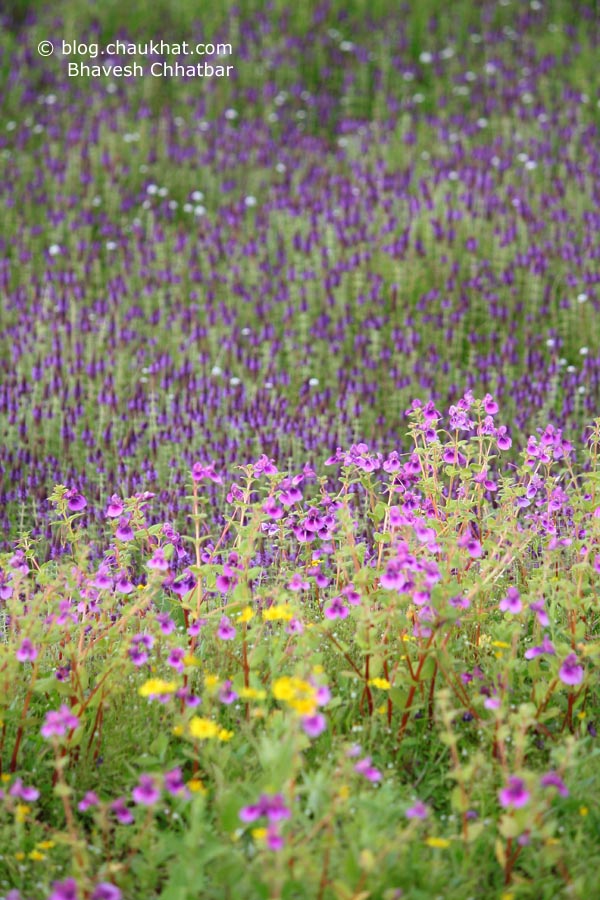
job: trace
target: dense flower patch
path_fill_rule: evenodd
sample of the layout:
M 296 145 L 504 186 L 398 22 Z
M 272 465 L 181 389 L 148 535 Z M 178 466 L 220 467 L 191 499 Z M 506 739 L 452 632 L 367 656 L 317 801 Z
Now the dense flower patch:
M 551 420 L 574 440 L 597 411 L 600 374 L 598 268 L 598 98 L 594 91 L 599 39 L 591 3 L 457 3 L 451 17 L 432 4 L 371 3 L 322 3 L 227 15 L 211 37 L 232 40 L 235 78 L 210 81 L 65 77 L 66 57 L 39 58 L 34 49 L 39 38 L 63 40 L 77 9 L 61 24 L 52 14 L 0 43 L 2 89 L 6 110 L 0 130 L 0 193 L 5 211 L 0 246 L 2 317 L 0 351 L 0 512 L 4 533 L 14 537 L 21 522 L 49 538 L 45 501 L 50 483 L 77 483 L 96 508 L 108 488 L 163 491 L 160 504 L 175 521 L 185 512 L 184 495 L 176 490 L 196 459 L 213 459 L 220 473 L 260 454 L 318 464 L 326 447 L 364 440 L 379 451 L 396 444 L 402 412 L 415 395 L 447 406 L 464 388 L 494 393 L 519 440 Z M 107 21 L 69 38 L 98 42 L 112 26 Z M 219 8 L 228 4 L 204 4 L 205 29 Z M 171 17 L 154 16 L 161 36 Z M 137 29 L 154 13 L 144 7 Z M 172 40 L 189 37 L 184 24 Z
M 76 486 L 57 486 L 51 496 L 57 540 L 65 546 L 59 560 L 41 561 L 30 538 L 2 559 L 1 744 L 0 884 L 12 888 L 9 898 L 150 897 L 269 897 L 434 896 L 492 896 L 511 884 L 525 896 L 558 896 L 560 890 L 590 891 L 594 876 L 587 863 L 599 822 L 590 798 L 599 781 L 593 761 L 598 712 L 598 587 L 600 576 L 599 420 L 577 449 L 551 426 L 529 439 L 517 471 L 502 463 L 512 441 L 491 395 L 477 401 L 469 391 L 443 418 L 432 402 L 410 406 L 412 452 L 373 453 L 364 442 L 336 452 L 326 462 L 341 466 L 335 490 L 307 465 L 299 472 L 283 472 L 267 455 L 244 467 L 231 485 L 213 464 L 195 464 L 190 472 L 191 535 L 180 534 L 169 522 L 148 525 L 153 496 L 107 497 L 101 545 L 82 525 L 87 500 Z M 224 525 L 220 534 L 207 530 L 207 484 L 223 482 Z M 589 462 L 587 474 L 574 474 L 575 451 Z

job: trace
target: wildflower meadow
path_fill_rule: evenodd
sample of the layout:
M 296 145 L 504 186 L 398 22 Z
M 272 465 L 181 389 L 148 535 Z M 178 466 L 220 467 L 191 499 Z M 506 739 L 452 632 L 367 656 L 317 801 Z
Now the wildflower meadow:
M 0 898 L 19 900 L 595 900 L 600 862 L 600 290 L 600 13 L 592 0 L 406 0 L 182 2 L 8 0 L 0 7 L 0 605 Z

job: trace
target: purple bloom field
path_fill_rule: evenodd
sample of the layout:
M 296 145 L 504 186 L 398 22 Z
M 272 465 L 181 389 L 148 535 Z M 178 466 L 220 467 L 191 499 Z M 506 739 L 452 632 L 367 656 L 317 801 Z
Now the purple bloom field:
M 450 11 L 439 0 L 205 3 L 93 3 L 8 0 L 0 12 L 0 191 L 4 213 L 0 233 L 0 893 L 3 900 L 366 900 L 499 898 L 513 900 L 593 897 L 596 887 L 599 769 L 600 394 L 600 16 L 593 2 L 457 0 Z

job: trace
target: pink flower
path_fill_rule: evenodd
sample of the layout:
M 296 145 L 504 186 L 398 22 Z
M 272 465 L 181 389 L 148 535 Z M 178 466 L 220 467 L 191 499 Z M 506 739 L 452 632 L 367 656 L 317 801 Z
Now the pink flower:
M 363 775 L 368 781 L 375 782 L 382 780 L 382 775 L 380 771 L 371 765 L 371 757 L 366 757 L 355 764 L 354 769 L 357 773 Z
M 217 630 L 217 636 L 222 640 L 232 640 L 236 634 L 236 630 L 231 623 L 230 619 L 225 615 L 223 615 Z
M 17 660 L 21 662 L 32 662 L 37 658 L 39 651 L 31 641 L 29 638 L 24 638 L 16 654 Z
M 541 786 L 546 787 L 552 786 L 556 788 L 558 793 L 563 797 L 569 796 L 569 792 L 561 777 L 554 771 L 550 771 L 541 777 L 540 782 Z
M 429 813 L 429 809 L 422 801 L 418 800 L 414 805 L 406 810 L 405 814 L 407 818 L 411 819 L 415 819 L 424 820 L 428 817 Z
M 501 805 L 507 808 L 520 808 L 528 804 L 530 798 L 530 794 L 526 787 L 524 782 L 521 778 L 514 776 L 509 776 L 508 783 L 498 794 Z
M 317 713 L 312 715 L 302 717 L 301 721 L 303 730 L 308 737 L 312 738 L 316 738 L 326 730 L 326 720 L 324 715 L 320 713 Z
M 76 716 L 72 714 L 70 709 L 67 705 L 63 704 L 58 711 L 49 711 L 46 715 L 45 722 L 41 729 L 41 733 L 43 737 L 48 739 L 57 736 L 62 736 L 79 725 L 79 720 Z
M 146 774 L 140 775 L 138 784 L 132 791 L 132 797 L 135 803 L 139 805 L 151 806 L 156 804 L 160 798 L 160 792 L 156 785 L 153 776 Z

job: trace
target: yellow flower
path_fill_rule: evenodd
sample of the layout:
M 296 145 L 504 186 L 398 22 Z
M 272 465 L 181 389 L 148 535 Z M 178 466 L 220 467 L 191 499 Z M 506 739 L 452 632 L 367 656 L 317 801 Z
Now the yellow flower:
M 450 841 L 446 839 L 442 838 L 434 837 L 429 837 L 424 841 L 429 847 L 436 848 L 444 849 L 450 846 Z
M 187 782 L 187 786 L 192 793 L 199 793 L 206 794 L 207 790 L 199 778 L 192 778 Z
M 579 814 L 583 817 L 587 816 L 589 811 L 587 807 L 582 805 L 579 809 Z
M 25 859 L 25 853 L 21 851 L 19 851 L 14 854 L 14 856 L 17 861 L 21 861 Z
M 285 703 L 301 715 L 309 715 L 313 714 L 317 707 L 317 693 L 315 688 L 308 682 L 296 677 L 283 676 L 274 682 L 272 687 L 273 693 L 276 699 Z
M 578 714 L 578 718 L 581 720 L 583 720 L 586 718 L 587 714 L 585 711 L 580 711 Z
M 343 800 L 347 800 L 350 795 L 350 789 L 348 785 L 344 784 L 340 786 L 337 795 L 339 799 Z
M 500 900 L 514 900 L 515 896 L 513 892 L 504 892 L 501 896 Z
M 294 697 L 293 679 L 287 676 L 284 676 L 277 679 L 273 684 L 272 690 L 275 699 L 286 702 Z
M 191 654 L 187 654 L 187 655 L 183 657 L 183 662 L 185 666 L 195 666 L 199 665 L 199 660 L 195 655 Z
M 263 827 L 258 827 L 253 829 L 252 829 L 251 833 L 254 839 L 261 840 L 265 838 L 267 834 L 267 829 Z
M 179 725 L 177 725 L 172 728 L 172 734 L 177 737 L 179 737 L 183 735 L 184 731 L 183 726 Z
M 242 623 L 246 623 L 251 620 L 254 616 L 254 612 L 251 606 L 247 606 L 240 612 L 239 619 Z
M 177 683 L 172 681 L 168 681 L 158 678 L 151 678 L 144 683 L 138 690 L 139 695 L 143 697 L 148 697 L 173 693 L 177 690 Z
M 55 842 L 52 840 L 45 840 L 43 841 L 37 842 L 36 847 L 41 850 L 47 850 L 51 849 L 55 846 Z
M 504 649 L 509 649 L 511 645 L 504 641 L 502 641 L 497 640 L 490 643 L 494 647 Z
M 387 704 L 381 704 L 377 709 L 377 713 L 381 715 L 385 715 L 387 712 Z
M 263 618 L 267 621 L 283 620 L 288 621 L 292 619 L 293 615 L 287 604 L 280 604 L 278 605 L 272 606 L 263 610 L 262 613 Z
M 146 586 L 142 584 L 138 584 L 137 589 L 139 591 L 143 591 L 145 587 Z
M 223 742 L 229 741 L 234 736 L 234 732 L 226 729 L 225 728 L 221 728 L 218 733 L 217 736 L 218 739 Z
M 28 859 L 35 861 L 41 861 L 46 859 L 46 855 L 42 853 L 38 850 L 34 849 L 28 855 Z
M 261 689 L 257 689 L 250 687 L 242 687 L 239 692 L 239 695 L 241 699 L 251 700 L 252 699 L 260 700 L 266 698 L 266 691 Z
M 370 679 L 368 683 L 373 686 L 379 689 L 384 690 L 388 690 L 392 687 L 390 683 L 386 678 L 375 677 L 377 678 Z
M 25 821 L 27 814 L 31 811 L 31 807 L 25 804 L 18 803 L 15 808 L 15 818 L 17 822 L 21 823 Z
M 220 680 L 218 675 L 206 673 L 204 677 L 204 681 L 206 689 L 211 689 L 217 687 Z
M 3 773 L 0 777 L 0 781 L 4 783 L 8 783 L 11 779 L 11 775 L 7 773 Z
M 189 730 L 192 737 L 202 740 L 216 738 L 219 733 L 219 726 L 213 721 L 205 718 L 197 717 L 193 717 L 190 721 L 189 726 Z

